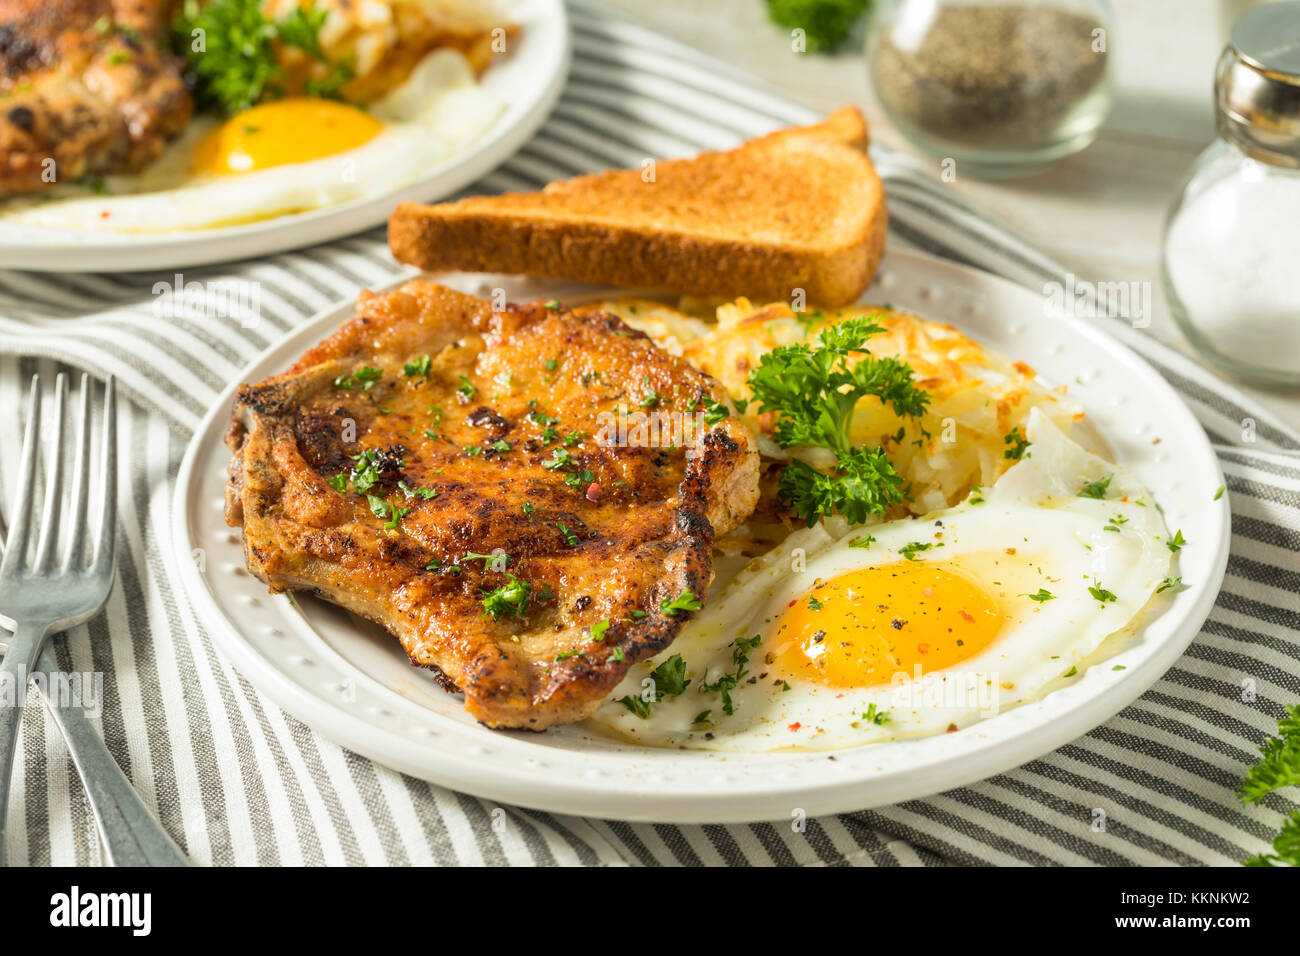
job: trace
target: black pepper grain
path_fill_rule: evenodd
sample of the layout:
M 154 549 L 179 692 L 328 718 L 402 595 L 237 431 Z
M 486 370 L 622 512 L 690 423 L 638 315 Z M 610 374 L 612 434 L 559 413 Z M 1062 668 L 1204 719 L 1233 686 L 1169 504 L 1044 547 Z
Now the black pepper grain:
M 34 129 L 35 117 L 33 112 L 30 108 L 23 106 L 15 106 L 8 111 L 6 115 L 9 122 L 18 127 L 26 132 L 30 132 Z

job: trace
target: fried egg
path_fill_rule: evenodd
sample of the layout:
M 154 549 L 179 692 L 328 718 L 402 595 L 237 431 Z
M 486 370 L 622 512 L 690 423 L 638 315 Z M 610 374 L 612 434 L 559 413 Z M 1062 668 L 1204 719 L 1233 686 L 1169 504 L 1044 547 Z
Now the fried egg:
M 478 85 L 463 55 L 446 48 L 429 54 L 393 92 L 365 109 L 336 101 L 304 97 L 265 102 L 222 121 L 198 116 L 159 160 L 137 175 L 107 177 L 96 194 L 83 184 L 61 185 L 38 199 L 13 200 L 0 211 L 5 221 L 52 228 L 147 233 L 205 229 L 257 221 L 340 204 L 386 193 L 409 184 L 481 137 L 497 121 L 505 104 Z
M 1035 698 L 1090 666 L 1106 638 L 1133 626 L 1170 573 L 1172 553 L 1164 520 L 1151 497 L 1133 477 L 1080 447 L 1036 408 L 1027 423 L 1028 449 L 991 489 L 976 489 L 960 505 L 928 515 L 852 529 L 837 520 L 793 533 L 780 547 L 751 562 L 710 600 L 666 653 L 636 666 L 591 721 L 625 740 L 652 746 L 750 752 L 790 749 L 831 750 L 958 729 Z M 682 676 L 689 682 L 680 694 L 661 693 L 661 682 L 676 690 Z M 685 673 L 671 674 L 680 654 Z

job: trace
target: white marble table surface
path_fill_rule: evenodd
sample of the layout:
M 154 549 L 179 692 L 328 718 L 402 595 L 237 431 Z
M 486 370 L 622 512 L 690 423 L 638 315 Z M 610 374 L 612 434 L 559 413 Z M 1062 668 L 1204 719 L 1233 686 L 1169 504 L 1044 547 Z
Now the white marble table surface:
M 1117 104 L 1102 133 L 1090 148 L 1036 175 L 1013 181 L 981 181 L 959 175 L 951 187 L 973 204 L 1039 246 L 1080 277 L 1103 281 L 1150 281 L 1155 301 L 1149 333 L 1190 353 L 1166 308 L 1159 280 L 1159 242 L 1164 215 L 1190 165 L 1213 136 L 1212 72 L 1234 14 L 1255 0 L 1112 0 L 1115 21 L 1110 35 L 1116 62 Z M 912 151 L 884 117 L 870 89 L 859 42 L 835 56 L 794 53 L 788 32 L 768 22 L 763 0 L 661 0 L 650 6 L 639 0 L 599 0 L 610 7 L 750 72 L 808 106 L 828 110 L 851 102 L 863 109 L 872 125 L 873 138 L 884 145 Z M 1292 426 L 1300 430 L 1300 393 L 1241 388 Z

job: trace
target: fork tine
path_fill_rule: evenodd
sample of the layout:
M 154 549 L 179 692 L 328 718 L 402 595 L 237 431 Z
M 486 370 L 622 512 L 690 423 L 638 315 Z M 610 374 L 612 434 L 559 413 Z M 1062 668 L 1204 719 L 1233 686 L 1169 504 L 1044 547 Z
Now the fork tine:
M 116 420 L 115 380 L 111 375 L 106 382 L 104 401 L 104 418 L 102 432 L 102 457 L 103 483 L 99 515 L 100 523 L 92 573 L 107 573 L 113 568 L 116 521 Z
M 13 521 L 0 568 L 0 576 L 15 574 L 22 566 L 25 558 L 31 521 L 32 499 L 40 426 L 39 376 L 33 376 L 30 392 L 30 413 L 25 431 L 18 489 L 12 514 Z
M 66 416 L 67 378 L 62 372 L 56 378 L 53 443 L 52 453 L 47 456 L 46 488 L 42 512 L 39 538 L 33 567 L 38 572 L 47 572 L 53 566 L 53 554 L 58 542 L 62 507 L 63 429 Z
M 82 566 L 82 556 L 86 534 L 88 505 L 89 449 L 91 427 L 90 418 L 90 396 L 92 391 L 90 376 L 83 373 L 80 392 L 80 406 L 74 466 L 72 500 L 73 520 L 68 549 L 62 565 L 64 571 Z

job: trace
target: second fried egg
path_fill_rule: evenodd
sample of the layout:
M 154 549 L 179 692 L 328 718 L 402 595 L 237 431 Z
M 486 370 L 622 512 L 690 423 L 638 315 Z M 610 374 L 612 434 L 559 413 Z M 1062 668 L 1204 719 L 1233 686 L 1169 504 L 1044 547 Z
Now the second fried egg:
M 0 207 L 0 220 L 40 227 L 142 234 L 207 229 L 258 221 L 333 206 L 391 192 L 413 182 L 484 135 L 506 108 L 499 98 L 479 86 L 463 55 L 443 48 L 428 55 L 392 93 L 366 108 L 307 96 L 264 103 L 220 121 L 212 117 L 198 116 L 157 161 L 137 175 L 111 176 L 96 184 L 60 183 L 47 194 L 13 200 Z

